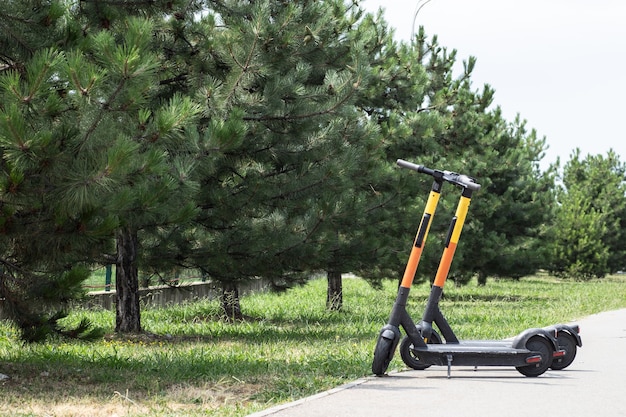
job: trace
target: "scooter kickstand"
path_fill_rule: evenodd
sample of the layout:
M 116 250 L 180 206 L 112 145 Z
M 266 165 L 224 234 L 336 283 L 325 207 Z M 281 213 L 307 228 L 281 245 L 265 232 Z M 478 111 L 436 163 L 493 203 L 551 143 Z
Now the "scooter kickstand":
M 451 354 L 448 354 L 447 357 L 447 378 L 450 379 L 451 377 L 451 368 L 453 357 Z

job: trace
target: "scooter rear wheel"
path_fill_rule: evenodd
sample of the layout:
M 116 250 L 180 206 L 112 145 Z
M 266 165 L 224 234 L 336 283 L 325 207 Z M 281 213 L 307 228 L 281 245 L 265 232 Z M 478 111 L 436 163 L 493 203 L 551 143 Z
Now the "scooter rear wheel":
M 528 365 L 516 367 L 517 371 L 528 377 L 536 377 L 542 374 L 549 369 L 552 364 L 553 353 L 554 351 L 552 344 L 546 339 L 540 336 L 532 336 L 526 343 L 526 349 L 533 351 L 539 352 L 541 357 L 540 361 L 536 363 Z
M 432 365 L 424 363 L 420 360 L 418 356 L 414 353 L 413 348 L 413 343 L 407 335 L 402 341 L 400 347 L 400 354 L 403 361 L 406 365 L 415 370 L 423 370 L 428 368 Z M 436 331 L 432 330 L 431 336 L 427 342 L 427 343 L 432 344 L 441 344 L 442 342 L 441 338 Z
M 376 376 L 380 376 L 384 375 L 393 357 L 393 350 L 397 342 L 394 343 L 394 340 L 384 337 L 380 335 L 377 341 L 376 348 L 375 346 L 374 356 L 372 364 L 372 371 Z
M 576 356 L 577 350 L 577 344 L 573 336 L 568 333 L 564 332 L 560 332 L 557 338 L 557 342 L 559 346 L 559 349 L 565 349 L 565 353 L 564 357 L 556 358 L 551 365 L 551 369 L 556 370 L 561 370 L 565 368 L 571 364 L 574 360 Z

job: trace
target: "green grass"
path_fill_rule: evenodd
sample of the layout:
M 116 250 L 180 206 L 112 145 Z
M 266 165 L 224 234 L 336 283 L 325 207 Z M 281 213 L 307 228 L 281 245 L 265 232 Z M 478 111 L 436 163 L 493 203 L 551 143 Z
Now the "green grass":
M 317 280 L 282 294 L 261 294 L 245 297 L 241 303 L 248 320 L 234 324 L 216 320 L 218 309 L 216 302 L 204 301 L 163 309 L 148 309 L 143 312 L 142 322 L 148 334 L 126 339 L 110 336 L 100 342 L 88 343 L 56 340 L 40 345 L 23 345 L 17 339 L 17 332 L 6 323 L 0 324 L 0 372 L 12 378 L 0 383 L 0 415 L 5 416 L 192 416 L 241 416 L 315 393 L 370 374 L 372 355 L 378 332 L 387 319 L 396 294 L 395 283 L 387 282 L 382 290 L 375 290 L 359 279 L 344 279 L 344 312 L 325 311 L 325 280 Z M 447 286 L 441 307 L 460 338 L 500 338 L 512 336 L 526 328 L 565 322 L 603 311 L 626 307 L 626 277 L 617 276 L 587 283 L 559 281 L 545 276 L 518 281 L 492 280 L 482 289 L 473 283 L 463 287 Z M 111 332 L 115 315 L 109 311 L 78 311 L 68 318 L 74 322 L 86 317 Z M 428 285 L 422 284 L 412 290 L 408 309 L 417 320 L 428 293 Z M 402 369 L 404 365 L 396 354 L 389 370 Z

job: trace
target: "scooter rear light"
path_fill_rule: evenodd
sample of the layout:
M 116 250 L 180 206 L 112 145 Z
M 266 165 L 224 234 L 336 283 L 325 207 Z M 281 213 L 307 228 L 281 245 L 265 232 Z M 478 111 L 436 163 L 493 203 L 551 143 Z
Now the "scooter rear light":
M 558 350 L 553 353 L 553 358 L 563 357 L 565 355 L 566 351 L 564 350 Z
M 531 364 L 537 363 L 541 362 L 542 358 L 541 355 L 535 355 L 526 358 L 526 363 Z

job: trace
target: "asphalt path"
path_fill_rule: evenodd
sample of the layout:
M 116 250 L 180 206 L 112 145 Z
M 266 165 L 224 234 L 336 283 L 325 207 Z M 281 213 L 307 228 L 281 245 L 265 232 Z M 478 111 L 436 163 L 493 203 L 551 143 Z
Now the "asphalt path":
M 464 417 L 529 416 L 587 417 L 597 415 L 611 417 L 626 416 L 626 309 L 593 315 L 577 321 L 581 328 L 582 348 L 578 349 L 576 359 L 568 368 L 560 371 L 549 370 L 541 376 L 534 378 L 524 377 L 513 368 L 487 367 L 476 369 L 472 367 L 452 367 L 452 377 L 448 380 L 446 367 L 432 367 L 423 371 L 409 371 L 394 373 L 384 377 L 369 377 L 308 398 L 253 414 L 249 417 L 378 417 L 414 415 L 455 416 Z

